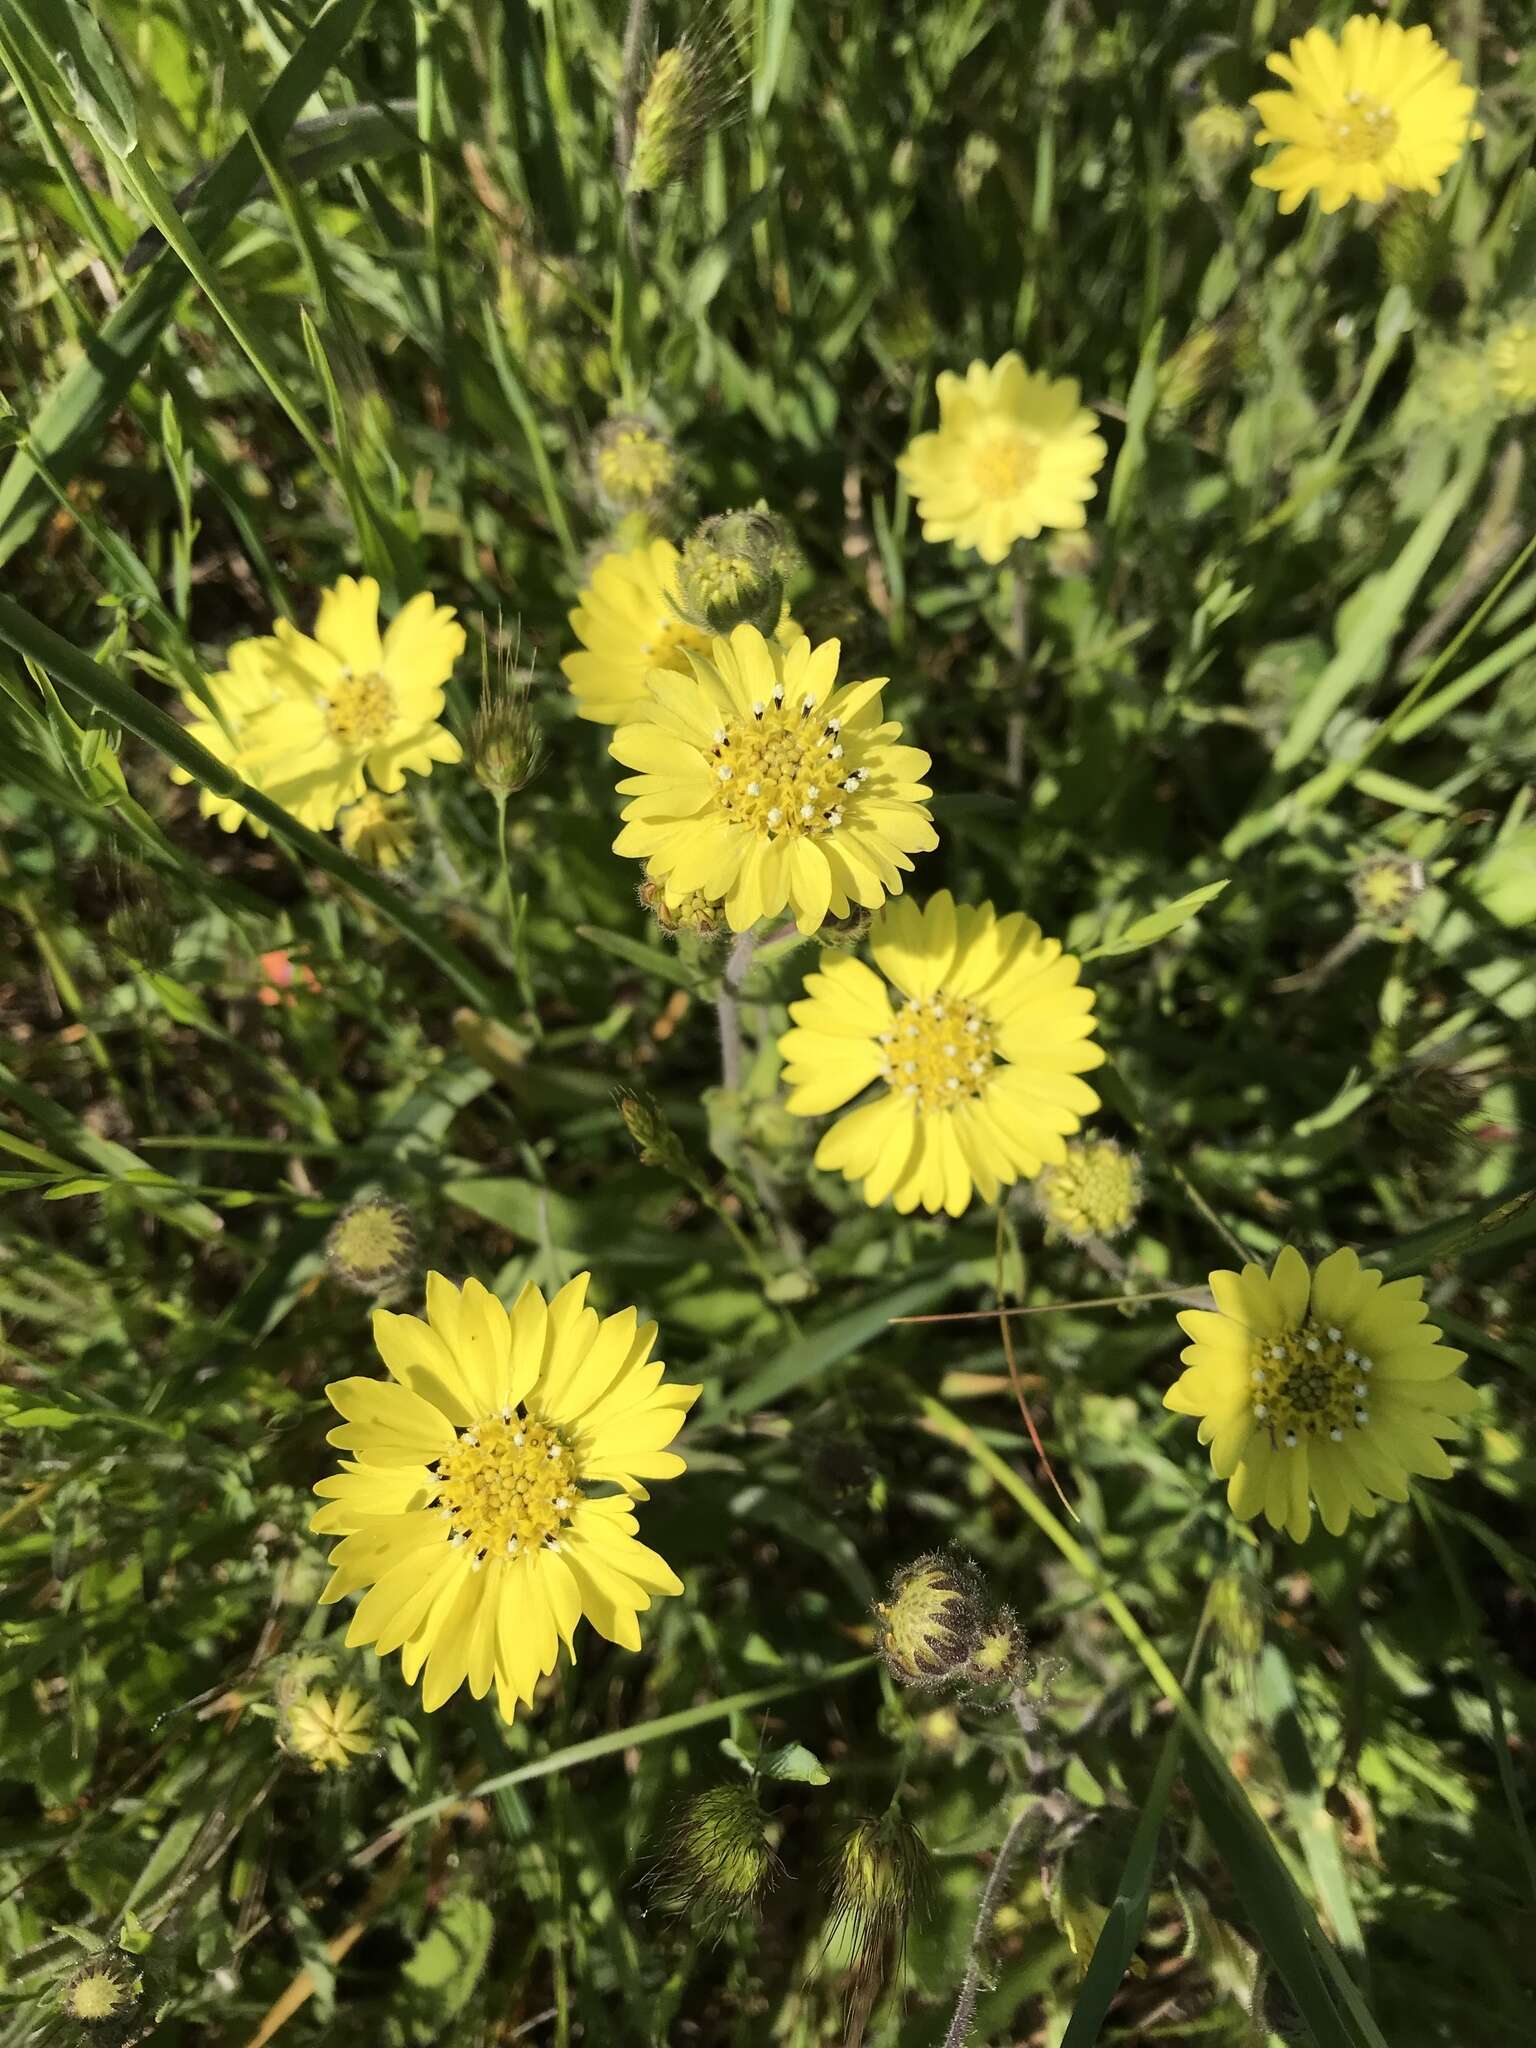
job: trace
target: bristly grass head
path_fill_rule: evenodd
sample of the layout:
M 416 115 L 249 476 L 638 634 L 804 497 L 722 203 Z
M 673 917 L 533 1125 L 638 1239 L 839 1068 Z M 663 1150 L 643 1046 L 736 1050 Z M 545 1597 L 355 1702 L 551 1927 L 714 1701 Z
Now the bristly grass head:
M 538 716 L 531 700 L 531 676 L 517 664 L 517 634 L 509 650 L 498 626 L 494 658 L 488 633 L 481 636 L 481 687 L 479 705 L 472 722 L 468 742 L 468 763 L 475 777 L 485 789 L 502 802 L 525 787 L 538 772 L 545 752 Z
M 696 168 L 708 136 L 719 134 L 738 114 L 745 91 L 744 66 L 730 19 L 722 7 L 714 12 L 705 9 L 676 43 L 654 56 L 635 114 L 633 134 L 623 187 L 630 197 L 651 194 L 688 179 Z

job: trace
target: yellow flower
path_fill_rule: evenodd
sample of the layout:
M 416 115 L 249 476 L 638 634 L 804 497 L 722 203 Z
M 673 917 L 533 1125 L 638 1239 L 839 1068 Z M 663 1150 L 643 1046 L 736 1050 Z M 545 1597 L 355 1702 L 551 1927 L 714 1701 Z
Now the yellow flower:
M 1519 409 L 1536 405 L 1536 312 L 1510 320 L 1492 335 L 1488 344 L 1487 359 L 1495 390 L 1502 399 Z
M 689 678 L 652 671 L 648 719 L 619 727 L 608 751 L 638 773 L 617 785 L 630 798 L 614 851 L 646 860 L 648 876 L 663 883 L 666 904 L 678 907 L 694 890 L 724 904 L 730 928 L 739 932 L 790 907 L 805 934 L 858 903 L 872 908 L 899 891 L 912 854 L 938 844 L 925 803 L 928 754 L 899 744 L 900 725 L 881 719 L 882 678 L 836 686 L 839 642 L 798 639 L 786 652 L 748 624 L 712 642 L 710 658 L 694 657 Z
M 248 736 L 262 714 L 274 704 L 279 694 L 260 640 L 248 639 L 233 643 L 228 652 L 228 668 L 208 678 L 209 690 L 221 717 L 209 716 L 206 706 L 188 697 L 188 733 L 220 761 L 233 768 L 247 781 L 253 780 L 245 753 Z M 229 834 L 246 822 L 257 836 L 267 837 L 267 825 L 252 817 L 236 801 L 203 788 L 198 792 L 201 815 L 213 819 Z M 189 771 L 174 765 L 170 769 L 171 780 L 184 785 L 193 782 Z
M 668 1449 L 699 1389 L 663 1380 L 664 1366 L 648 1361 L 657 1330 L 629 1309 L 602 1320 L 584 1303 L 589 1274 L 577 1276 L 549 1302 L 529 1284 L 511 1311 L 474 1279 L 459 1289 L 435 1272 L 427 1276 L 427 1320 L 376 1310 L 373 1336 L 393 1380 L 347 1379 L 326 1390 L 345 1422 L 328 1440 L 352 1456 L 315 1490 L 329 1499 L 310 1526 L 339 1537 L 324 1603 L 367 1588 L 348 1629 L 347 1644 L 400 1653 L 407 1683 L 422 1677 L 423 1705 L 433 1712 L 467 1681 L 476 1699 L 495 1685 L 501 1714 L 509 1722 L 567 1646 L 584 1614 L 608 1640 L 634 1651 L 641 1644 L 636 1619 L 655 1594 L 679 1593 L 682 1585 L 662 1558 L 636 1540 L 632 1501 L 647 1498 L 644 1482 L 677 1476 L 685 1463 Z M 620 1489 L 604 1498 L 587 1496 L 593 1481 Z
M 231 649 L 231 670 L 239 656 L 243 698 L 233 755 L 236 768 L 301 822 L 321 831 L 333 827 L 339 810 L 364 796 L 366 775 L 386 794 L 402 789 L 406 770 L 428 774 L 433 764 L 459 761 L 460 743 L 440 725 L 446 683 L 466 641 L 451 609 L 438 607 L 429 592 L 410 599 L 381 638 L 378 621 L 379 586 L 374 579 L 343 577 L 323 594 L 313 638 L 279 620 L 272 636 Z M 258 683 L 270 691 L 258 704 Z
M 412 855 L 415 846 L 413 820 L 409 803 L 402 797 L 389 798 L 370 790 L 340 814 L 339 829 L 342 848 L 383 871 L 394 870 Z
M 373 1745 L 372 1710 L 353 1686 L 344 1686 L 333 1700 L 320 1690 L 305 1694 L 286 1708 L 283 1717 L 283 1736 L 287 1748 L 310 1763 L 316 1771 L 347 1769 L 355 1756 L 366 1754 Z
M 873 1083 L 882 1091 L 833 1125 L 821 1140 L 814 1163 L 863 1183 L 864 1198 L 873 1207 L 892 1197 L 898 1210 L 963 1213 L 976 1189 L 991 1202 L 1002 1187 L 1066 1157 L 1065 1139 L 1100 1102 L 1081 1074 L 1102 1064 L 1105 1053 L 1092 1039 L 1094 993 L 1078 984 L 1079 962 L 1020 913 L 998 918 L 990 904 L 957 907 L 946 890 L 921 909 L 907 901 L 888 905 L 871 927 L 871 946 L 879 975 L 854 958 L 832 958 L 806 980 L 807 999 L 789 1006 L 795 1027 L 780 1040 L 791 1113 L 812 1117 L 840 1107 Z M 895 1007 L 887 983 L 905 1000 Z
M 1139 1159 L 1108 1138 L 1089 1138 L 1067 1145 L 1064 1160 L 1041 1173 L 1033 1192 L 1044 1218 L 1074 1242 L 1114 1238 L 1130 1228 L 1141 1202 L 1142 1176 Z
M 1441 176 L 1457 161 L 1467 141 L 1482 132 L 1473 119 L 1475 89 L 1461 83 L 1461 67 L 1422 25 L 1409 28 L 1373 17 L 1354 16 L 1345 22 L 1339 42 L 1318 26 L 1290 43 L 1289 55 L 1271 54 L 1265 61 L 1290 90 L 1261 92 L 1251 99 L 1262 121 L 1257 141 L 1283 144 L 1277 156 L 1252 174 L 1254 184 L 1280 193 L 1280 212 L 1294 212 L 1308 192 L 1316 189 L 1323 212 L 1335 212 L 1351 199 L 1380 202 L 1393 190 L 1438 193 Z
M 964 379 L 947 370 L 937 377 L 940 429 L 916 436 L 896 465 L 915 495 L 926 539 L 974 549 L 990 564 L 1000 563 L 1018 538 L 1035 538 L 1045 527 L 1076 529 L 1085 525 L 1084 504 L 1096 494 L 1093 478 L 1107 454 L 1095 413 L 1081 405 L 1078 381 L 1029 372 L 1016 352 L 1008 352 L 992 368 L 973 360 Z
M 1218 1311 L 1185 1310 L 1177 1319 L 1192 1343 L 1180 1354 L 1188 1368 L 1165 1396 L 1165 1406 L 1200 1419 L 1199 1439 L 1210 1445 L 1213 1471 L 1228 1482 L 1228 1504 L 1245 1521 L 1262 1513 L 1299 1543 L 1308 1535 L 1313 1499 L 1329 1532 L 1342 1533 L 1352 1511 L 1370 1517 L 1380 1498 L 1405 1501 L 1408 1475 L 1446 1477 L 1452 1469 L 1438 1438 L 1455 1434 L 1476 1396 L 1457 1375 L 1466 1355 L 1441 1343 L 1439 1329 L 1427 1324 L 1421 1277 L 1386 1282 L 1347 1249 L 1336 1250 L 1312 1274 L 1298 1252 L 1287 1246 L 1268 1275 L 1257 1265 L 1209 1274 Z
M 708 655 L 712 635 L 681 620 L 670 601 L 681 556 L 673 543 L 661 538 L 623 552 L 610 552 L 599 561 L 568 620 L 583 649 L 565 657 L 560 666 L 571 685 L 579 716 L 615 726 L 650 712 L 646 675 L 657 668 L 689 677 L 688 653 Z M 802 636 L 800 628 L 786 616 L 775 637 L 785 647 Z
M 609 419 L 593 438 L 592 473 L 599 491 L 611 507 L 620 512 L 647 510 L 662 503 L 678 488 L 681 468 L 675 449 L 667 438 L 642 417 L 625 415 Z

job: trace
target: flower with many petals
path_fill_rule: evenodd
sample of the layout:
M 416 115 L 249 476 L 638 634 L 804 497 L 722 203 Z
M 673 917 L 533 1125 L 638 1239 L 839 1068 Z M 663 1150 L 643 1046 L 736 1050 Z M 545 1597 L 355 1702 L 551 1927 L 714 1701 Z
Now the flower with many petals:
M 1346 21 L 1338 42 L 1320 26 L 1291 41 L 1288 55 L 1272 54 L 1265 61 L 1289 89 L 1262 91 L 1251 100 L 1260 117 L 1259 143 L 1281 143 L 1278 155 L 1252 174 L 1255 185 L 1278 192 L 1281 213 L 1293 212 L 1309 192 L 1317 191 L 1323 212 L 1335 212 L 1351 199 L 1380 202 L 1392 191 L 1438 192 L 1441 179 L 1480 130 L 1474 119 L 1475 90 L 1461 82 L 1461 66 L 1434 39 L 1429 28 L 1356 15 Z
M 601 1320 L 584 1302 L 589 1275 L 580 1275 L 549 1300 L 528 1284 L 511 1311 L 474 1279 L 459 1288 L 433 1272 L 427 1279 L 427 1320 L 376 1310 L 372 1331 L 392 1379 L 352 1378 L 326 1390 L 345 1422 L 328 1439 L 351 1456 L 315 1489 L 328 1500 L 310 1526 L 338 1538 L 323 1602 L 364 1592 L 346 1634 L 349 1646 L 372 1644 L 380 1656 L 399 1650 L 407 1683 L 422 1679 L 423 1705 L 435 1711 L 466 1682 L 477 1699 L 494 1687 L 504 1720 L 527 1702 L 585 1616 L 609 1641 L 639 1649 L 637 1618 L 656 1594 L 678 1594 L 682 1585 L 663 1559 L 636 1539 L 632 1501 L 648 1498 L 644 1482 L 675 1477 L 685 1465 L 668 1447 L 700 1389 L 663 1380 L 664 1366 L 649 1357 L 657 1332 L 628 1309 Z
M 1329 1254 L 1313 1273 L 1293 1247 L 1284 1248 L 1269 1275 L 1256 1264 L 1208 1276 L 1217 1309 L 1182 1311 L 1177 1319 L 1191 1342 L 1181 1355 L 1187 1369 L 1165 1396 L 1165 1406 L 1200 1419 L 1199 1440 L 1209 1444 L 1213 1472 L 1228 1483 L 1228 1504 L 1245 1521 L 1260 1514 L 1299 1542 L 1308 1536 L 1314 1499 L 1327 1530 L 1341 1534 L 1351 1513 L 1374 1515 L 1379 1499 L 1406 1501 L 1408 1476 L 1447 1477 L 1453 1469 L 1438 1439 L 1454 1435 L 1477 1397 L 1458 1375 L 1466 1355 L 1441 1343 L 1441 1331 L 1427 1322 L 1421 1277 L 1385 1282 L 1346 1248 Z
M 1094 477 L 1107 453 L 1095 413 L 1083 406 L 1078 381 L 1029 371 L 1013 350 L 991 367 L 973 360 L 964 378 L 946 370 L 937 377 L 940 427 L 916 436 L 896 464 L 915 496 L 925 539 L 975 549 L 988 564 L 1001 563 L 1017 540 L 1035 538 L 1045 528 L 1078 529 L 1085 525 L 1084 505 L 1095 495 Z
M 826 1131 L 815 1164 L 859 1182 L 871 1207 L 892 1198 L 898 1210 L 963 1213 L 976 1191 L 992 1202 L 1002 1188 L 1066 1157 L 1065 1140 L 1100 1103 L 1082 1076 L 1106 1057 L 1092 1038 L 1094 993 L 1079 984 L 1079 963 L 1019 912 L 998 918 L 991 905 L 960 906 L 943 890 L 922 909 L 906 900 L 888 905 L 872 925 L 869 941 L 878 973 L 853 957 L 830 957 L 805 983 L 806 999 L 789 1006 L 794 1028 L 780 1040 L 791 1112 L 808 1117 L 838 1109 L 870 1087 L 878 1091 Z
M 635 774 L 617 785 L 630 798 L 614 851 L 643 859 L 670 907 L 681 905 L 694 890 L 724 905 L 730 927 L 740 932 L 789 908 L 806 934 L 859 904 L 871 909 L 901 891 L 911 855 L 937 845 L 922 778 L 931 764 L 926 752 L 898 744 L 902 727 L 882 717 L 884 677 L 837 686 L 839 642 L 812 643 L 802 635 L 786 651 L 748 624 L 712 642 L 709 657 L 691 656 L 689 676 L 651 671 L 649 716 L 618 728 L 608 751 Z

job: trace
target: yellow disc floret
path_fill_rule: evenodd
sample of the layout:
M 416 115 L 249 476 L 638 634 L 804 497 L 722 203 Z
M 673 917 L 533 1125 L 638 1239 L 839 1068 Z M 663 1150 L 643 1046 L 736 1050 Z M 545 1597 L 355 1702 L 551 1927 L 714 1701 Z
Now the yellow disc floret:
M 574 1455 L 557 1431 L 517 1410 L 458 1432 L 454 1447 L 436 1461 L 439 1512 L 449 1521 L 451 1542 L 468 1546 L 472 1563 L 547 1544 L 558 1549 L 558 1535 L 568 1522 L 578 1497 Z
M 1068 1144 L 1065 1159 L 1039 1175 L 1035 1191 L 1040 1210 L 1048 1222 L 1074 1240 L 1114 1237 L 1127 1229 L 1135 1217 L 1141 1198 L 1141 1171 L 1138 1158 L 1109 1139 L 1093 1138 Z
M 908 1000 L 897 1013 L 892 1028 L 878 1037 L 887 1061 L 880 1074 L 894 1094 L 914 1100 L 923 1111 L 934 1111 L 983 1093 L 985 1081 L 994 1064 L 992 1031 L 984 1015 L 964 999 L 938 993 L 930 997 Z
M 732 717 L 715 730 L 710 757 L 714 768 L 716 805 L 726 821 L 773 837 L 813 835 L 834 830 L 842 823 L 844 798 L 853 795 L 868 776 L 857 737 L 844 742 L 839 719 L 818 717 L 812 696 L 789 706 L 782 681 L 777 683 L 770 698 L 754 702 L 750 716 Z

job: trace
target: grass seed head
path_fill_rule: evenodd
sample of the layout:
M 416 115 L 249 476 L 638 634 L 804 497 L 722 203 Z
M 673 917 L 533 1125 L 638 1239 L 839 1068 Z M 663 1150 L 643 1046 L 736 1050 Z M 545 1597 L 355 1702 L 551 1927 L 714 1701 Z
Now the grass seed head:
M 829 1938 L 846 1937 L 856 1969 L 878 1969 L 892 1951 L 900 1952 L 913 1917 L 923 1909 L 932 1887 L 933 1861 L 918 1829 L 893 1807 L 881 1816 L 856 1819 L 838 1847 L 832 1864 L 832 1910 Z
M 695 168 L 706 138 L 730 121 L 743 86 L 735 43 L 727 22 L 722 17 L 695 28 L 656 57 L 636 112 L 632 145 L 624 177 L 625 193 L 636 196 L 655 192 L 688 178 Z

